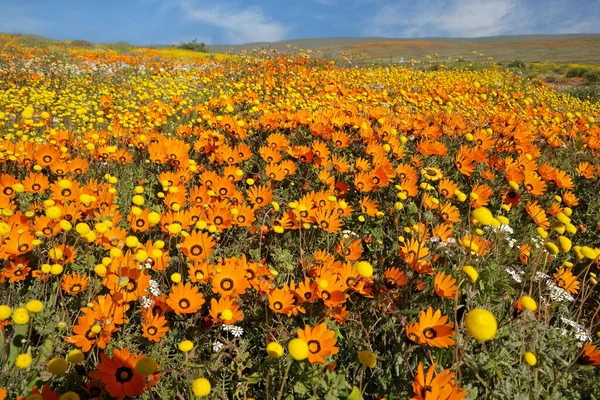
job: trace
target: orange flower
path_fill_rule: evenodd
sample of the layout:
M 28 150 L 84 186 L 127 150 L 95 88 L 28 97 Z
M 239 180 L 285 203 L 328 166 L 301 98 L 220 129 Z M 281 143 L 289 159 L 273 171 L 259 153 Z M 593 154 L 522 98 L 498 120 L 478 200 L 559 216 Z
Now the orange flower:
M 89 283 L 89 279 L 86 275 L 75 273 L 70 274 L 65 274 L 61 281 L 61 287 L 67 294 L 75 295 L 85 291 Z
M 215 243 L 211 236 L 206 232 L 193 231 L 181 244 L 181 250 L 188 259 L 194 261 L 202 261 L 210 256 Z
M 135 367 L 138 361 L 146 356 L 142 355 L 138 356 L 129 352 L 127 348 L 122 349 L 124 350 L 114 349 L 112 360 L 104 353 L 100 353 L 101 361 L 97 366 L 98 371 L 89 374 L 90 377 L 102 381 L 105 385 L 108 392 L 112 397 L 122 400 L 126 397 L 140 396 L 144 391 L 145 383 L 145 378 L 136 372 Z
M 445 348 L 456 343 L 451 337 L 454 333 L 454 323 L 447 323 L 448 317 L 446 316 L 442 316 L 440 310 L 436 310 L 434 314 L 432 307 L 429 307 L 427 310 L 420 313 L 420 318 L 418 324 L 420 330 L 417 334 L 419 335 L 419 342 L 435 347 Z
M 451 276 L 453 275 L 446 275 L 443 271 L 436 274 L 434 281 L 434 287 L 435 293 L 439 296 L 443 298 L 454 298 L 456 294 L 458 288 L 456 284 L 456 279 Z
M 223 323 L 226 325 L 231 325 L 237 322 L 242 320 L 244 316 L 242 310 L 238 306 L 234 298 L 228 296 L 224 296 L 218 299 L 212 298 L 211 301 L 211 306 L 209 312 L 214 321 L 217 322 Z
M 579 291 L 580 287 L 580 283 L 577 281 L 577 277 L 573 275 L 570 268 L 568 269 L 561 267 L 554 275 L 557 281 L 558 286 L 566 290 L 571 294 L 575 294 Z
M 411 400 L 428 400 L 436 399 L 457 400 L 464 399 L 468 393 L 460 388 L 455 386 L 454 373 L 447 369 L 442 371 L 434 377 L 437 362 L 432 364 L 425 375 L 422 363 L 419 362 L 417 374 L 413 386 L 413 391 L 415 395 Z
M 600 366 L 600 349 L 597 349 L 595 345 L 590 342 L 586 342 L 583 349 L 583 353 L 581 356 L 579 361 L 584 364 L 591 365 Z
M 191 314 L 197 312 L 205 302 L 203 295 L 198 292 L 198 288 L 188 283 L 184 284 L 181 282 L 176 285 L 172 285 L 170 294 L 166 302 L 178 315 L 185 314 Z
M 307 343 L 309 351 L 308 359 L 311 364 L 319 363 L 321 364 L 325 364 L 324 357 L 331 355 L 337 354 L 339 350 L 336 346 L 335 331 L 328 329 L 326 323 L 323 323 L 313 328 L 308 325 L 306 325 L 304 330 L 298 328 L 298 337 Z
M 142 315 L 144 316 L 144 320 L 141 324 L 142 331 L 145 338 L 153 342 L 159 342 L 164 336 L 168 330 L 167 324 L 168 324 L 167 320 L 161 315 L 155 315 L 151 312 L 146 312 Z

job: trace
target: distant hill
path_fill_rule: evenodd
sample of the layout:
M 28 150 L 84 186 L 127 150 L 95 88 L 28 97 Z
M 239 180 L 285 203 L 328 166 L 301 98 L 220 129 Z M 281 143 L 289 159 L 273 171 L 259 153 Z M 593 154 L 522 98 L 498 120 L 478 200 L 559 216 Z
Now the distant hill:
M 484 58 L 490 57 L 499 62 L 508 62 L 518 60 L 529 62 L 539 61 L 546 62 L 600 64 L 600 34 L 562 34 L 560 35 L 531 35 L 497 36 L 477 38 L 447 38 L 433 37 L 408 39 L 375 37 L 353 38 L 349 37 L 331 38 L 296 39 L 269 43 L 265 42 L 236 45 L 209 45 L 208 50 L 212 52 L 227 52 L 238 53 L 244 50 L 251 53 L 254 49 L 276 49 L 280 51 L 291 51 L 295 48 L 305 50 L 310 49 L 318 55 L 339 56 L 343 52 L 351 52 L 365 55 L 368 59 L 388 61 L 419 59 L 437 52 L 440 59 L 461 57 L 466 60 L 474 60 L 481 52 Z
M 485 60 L 491 56 L 495 62 L 506 63 L 519 60 L 526 62 L 550 62 L 600 65 L 600 34 L 563 34 L 559 35 L 528 35 L 498 36 L 475 38 L 444 38 L 440 37 L 410 38 L 354 37 L 294 39 L 270 43 L 265 42 L 236 45 L 207 45 L 208 52 L 229 53 L 238 54 L 243 51 L 250 53 L 254 50 L 268 49 L 283 52 L 291 52 L 300 49 L 306 50 L 311 49 L 316 56 L 338 58 L 344 53 L 359 54 L 373 61 L 389 62 L 408 61 L 412 59 L 421 60 L 436 53 L 441 60 L 461 58 L 466 61 Z M 19 37 L 27 44 L 34 47 L 51 45 L 54 40 L 35 35 L 6 35 Z M 132 46 L 124 42 L 101 46 L 119 51 L 127 51 L 135 47 L 167 48 L 172 46 L 164 45 Z M 73 46 L 93 48 L 94 44 L 80 40 L 67 41 Z

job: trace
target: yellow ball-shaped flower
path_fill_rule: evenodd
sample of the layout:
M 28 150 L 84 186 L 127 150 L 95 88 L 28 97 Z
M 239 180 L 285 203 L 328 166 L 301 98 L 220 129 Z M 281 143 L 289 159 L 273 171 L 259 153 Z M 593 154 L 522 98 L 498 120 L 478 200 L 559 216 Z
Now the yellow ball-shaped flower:
M 268 356 L 272 358 L 278 358 L 282 356 L 283 354 L 283 348 L 279 343 L 275 342 L 270 342 L 267 346 L 266 348 Z
M 372 352 L 367 350 L 363 350 L 358 353 L 358 357 L 359 361 L 361 364 L 370 368 L 374 368 L 376 365 L 377 360 L 376 355 Z
M 298 361 L 306 359 L 308 357 L 309 351 L 308 344 L 302 339 L 297 338 L 291 340 L 288 344 L 288 351 L 292 357 L 294 359 Z
M 361 261 L 356 264 L 356 266 L 357 272 L 363 277 L 369 278 L 373 276 L 373 267 L 369 262 L 365 261 Z
M 68 367 L 68 366 L 67 362 L 62 358 L 60 358 L 56 357 L 49 361 L 47 366 L 47 370 L 54 375 L 61 375 L 65 373 Z
M 211 385 L 209 380 L 205 378 L 198 378 L 193 381 L 192 386 L 192 390 L 194 395 L 198 397 L 208 396 L 209 395 L 211 390 Z
M 183 352 L 188 352 L 192 350 L 194 346 L 193 342 L 192 342 L 188 340 L 184 340 L 178 344 L 178 349 Z
M 26 308 L 17 308 L 14 312 L 12 316 L 12 320 L 15 324 L 19 325 L 23 325 L 28 323 L 30 318 L 29 313 Z
M 536 301 L 532 298 L 528 296 L 522 296 L 520 300 L 521 300 L 521 303 L 526 310 L 534 311 L 537 310 L 537 305 Z
M 47 208 L 45 213 L 48 218 L 53 219 L 59 219 L 62 215 L 62 211 L 60 207 L 56 206 L 51 206 Z
M 12 309 L 7 305 L 0 305 L 0 321 L 5 320 L 7 320 L 12 314 Z
M 32 363 L 32 359 L 31 355 L 27 354 L 19 354 L 16 358 L 15 362 L 15 366 L 18 368 L 23 369 L 27 368 Z
M 527 364 L 531 366 L 535 366 L 537 363 L 537 359 L 535 355 L 531 352 L 527 352 L 526 354 L 525 352 L 524 358 Z
M 148 376 L 152 374 L 157 370 L 158 366 L 156 361 L 154 358 L 146 356 L 138 361 L 135 367 L 136 372 L 143 376 Z
M 474 283 L 476 282 L 478 278 L 478 273 L 476 269 L 471 266 L 463 266 L 462 271 L 467 277 L 469 281 L 469 282 Z
M 27 303 L 25 307 L 29 312 L 34 313 L 38 313 L 42 311 L 44 307 L 44 304 L 39 300 L 32 300 L 28 302 Z
M 85 358 L 85 357 L 84 353 L 80 350 L 78 349 L 74 349 L 67 354 L 67 361 L 73 364 L 78 364 L 83 362 Z
M 480 341 L 487 341 L 492 339 L 496 335 L 497 329 L 497 321 L 493 314 L 487 310 L 478 308 L 468 312 L 465 318 L 465 324 L 467 331 L 471 336 Z

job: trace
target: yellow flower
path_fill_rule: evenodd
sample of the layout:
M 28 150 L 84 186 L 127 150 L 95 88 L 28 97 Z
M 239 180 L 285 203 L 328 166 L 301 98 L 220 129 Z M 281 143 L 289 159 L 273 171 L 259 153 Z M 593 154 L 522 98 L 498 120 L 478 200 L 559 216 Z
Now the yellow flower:
M 159 214 L 156 212 L 150 212 L 148 215 L 148 221 L 153 225 L 155 225 L 159 223 L 161 218 L 160 214 Z
M 14 312 L 12 316 L 12 320 L 15 324 L 19 325 L 23 325 L 28 323 L 30 318 L 27 309 L 23 308 L 17 308 Z
M 192 383 L 192 390 L 194 395 L 198 397 L 201 397 L 209 395 L 211 390 L 211 385 L 207 378 L 196 378 Z
M 554 255 L 558 254 L 559 250 L 557 246 L 552 242 L 546 242 L 544 245 L 545 249 L 551 254 Z
M 65 373 L 68 367 L 68 365 L 66 361 L 62 358 L 56 357 L 58 358 L 54 358 L 48 362 L 47 366 L 47 370 L 51 373 L 56 376 L 61 375 Z
M 183 352 L 186 353 L 192 350 L 194 346 L 193 342 L 192 342 L 188 340 L 184 340 L 178 344 L 178 349 Z
M 16 358 L 15 364 L 17 368 L 24 369 L 28 367 L 32 363 L 32 359 L 31 355 L 27 354 L 19 354 Z
M 524 358 L 527 364 L 531 366 L 535 366 L 537 363 L 537 359 L 535 355 L 531 352 L 527 352 L 526 354 L 525 352 Z
M 7 305 L 0 305 L 0 321 L 7 320 L 12 314 L 12 309 Z
M 171 223 L 173 224 L 169 224 L 167 227 L 168 232 L 174 235 L 181 233 L 182 227 L 180 224 L 176 223 Z
M 143 197 L 139 195 L 135 195 L 134 197 L 133 195 L 132 201 L 134 204 L 140 206 L 144 204 L 144 199 Z
M 72 229 L 72 225 L 69 221 L 63 220 L 62 219 L 59 223 L 59 226 L 65 231 L 69 231 Z
M 493 225 L 495 219 L 491 211 L 485 207 L 480 207 L 472 211 L 472 214 L 473 218 L 477 219 L 480 223 L 486 226 Z
M 376 355 L 372 352 L 367 350 L 363 350 L 358 353 L 358 358 L 360 363 L 365 366 L 372 368 L 374 368 L 376 365 L 377 360 Z
M 288 344 L 288 351 L 292 357 L 294 359 L 298 361 L 306 359 L 308 357 L 309 349 L 307 343 L 301 339 L 296 338 L 291 340 Z
M 356 264 L 356 266 L 357 272 L 363 277 L 368 278 L 372 277 L 373 273 L 373 267 L 369 262 L 365 261 L 361 261 Z
M 225 321 L 230 321 L 233 317 L 233 313 L 230 309 L 226 309 L 222 311 L 221 315 L 221 319 Z
M 130 248 L 134 248 L 138 246 L 140 244 L 138 238 L 135 236 L 127 236 L 125 242 L 126 246 Z
M 537 305 L 536 301 L 532 298 L 528 296 L 522 296 L 520 300 L 521 300 L 521 303 L 525 309 L 532 311 L 538 310 L 537 309 Z
M 74 349 L 67 354 L 67 361 L 73 364 L 78 364 L 83 362 L 85 358 L 85 357 L 84 353 L 80 350 L 78 349 Z
M 151 357 L 146 356 L 138 361 L 135 367 L 136 372 L 143 376 L 148 376 L 154 373 L 157 369 L 157 363 L 155 359 Z
M 278 358 L 282 356 L 283 354 L 283 348 L 279 343 L 275 342 L 270 342 L 267 346 L 266 348 L 268 356 L 272 358 Z
M 62 211 L 60 207 L 56 206 L 53 205 L 53 206 L 48 207 L 45 212 L 46 216 L 51 219 L 59 219 L 62 215 Z
M 465 318 L 465 325 L 468 333 L 477 340 L 482 341 L 487 341 L 492 339 L 496 335 L 497 329 L 497 322 L 493 314 L 487 310 L 478 308 L 476 308 L 468 312 Z
M 469 282 L 474 283 L 477 281 L 478 277 L 478 272 L 471 266 L 463 266 L 462 271 L 467 277 L 469 281 Z
M 175 283 L 180 283 L 182 279 L 182 277 L 180 273 L 172 273 L 170 279 L 171 277 L 171 281 Z
M 71 391 L 67 392 L 66 392 L 59 397 L 59 400 L 80 400 L 80 396 L 76 393 Z
M 44 307 L 44 304 L 39 300 L 32 300 L 28 302 L 27 303 L 25 307 L 29 312 L 34 313 L 38 313 L 42 311 Z

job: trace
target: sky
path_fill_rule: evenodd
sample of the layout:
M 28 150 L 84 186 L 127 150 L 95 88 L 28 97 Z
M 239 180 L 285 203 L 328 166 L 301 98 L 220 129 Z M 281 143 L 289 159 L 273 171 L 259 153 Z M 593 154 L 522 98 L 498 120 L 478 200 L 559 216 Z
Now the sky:
M 342 37 L 385 37 L 404 38 L 427 37 L 472 37 L 526 34 L 600 33 L 600 0 L 346 0 L 267 0 L 255 1 L 229 0 L 217 1 L 195 0 L 0 0 L 0 32 L 11 33 L 36 34 L 58 40 L 86 40 L 96 43 L 126 42 L 136 45 L 159 45 L 178 44 L 196 39 L 207 44 L 237 44 L 255 42 L 267 42 L 303 38 Z

